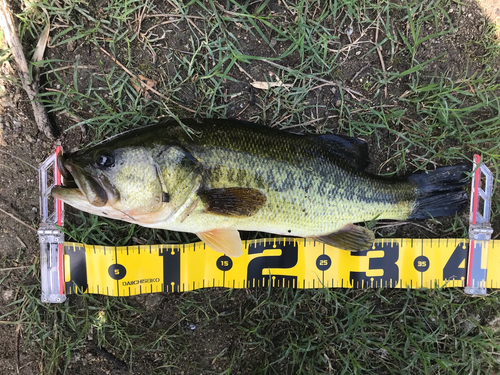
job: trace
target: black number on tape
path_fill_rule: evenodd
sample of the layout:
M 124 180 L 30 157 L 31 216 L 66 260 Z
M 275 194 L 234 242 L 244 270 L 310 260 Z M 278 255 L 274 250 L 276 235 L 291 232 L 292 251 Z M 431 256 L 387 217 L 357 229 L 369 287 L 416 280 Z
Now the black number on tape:
M 124 278 L 127 272 L 125 267 L 123 265 L 119 264 L 112 264 L 108 269 L 108 273 L 111 278 L 115 280 L 120 280 Z
M 231 258 L 225 255 L 220 257 L 217 260 L 217 268 L 221 270 L 222 271 L 227 271 L 231 269 L 233 265 L 233 262 Z
M 350 272 L 350 280 L 351 284 L 354 288 L 369 287 L 394 287 L 399 281 L 399 268 L 396 264 L 399 258 L 399 244 L 395 242 L 392 245 L 389 243 L 380 244 L 380 243 L 375 244 L 375 249 L 368 250 L 364 251 L 352 252 L 351 256 L 368 256 L 370 252 L 383 250 L 384 254 L 383 257 L 369 259 L 369 270 L 383 270 L 383 276 L 368 276 L 366 272 L 358 272 L 354 271 Z
M 429 269 L 430 263 L 429 259 L 425 256 L 418 256 L 414 261 L 414 267 L 417 271 L 421 272 L 425 272 L 426 271 Z
M 248 254 L 261 254 L 267 249 L 281 249 L 283 253 L 279 256 L 264 256 L 253 259 L 249 262 L 247 270 L 247 287 L 257 286 L 262 287 L 269 287 L 270 277 L 275 287 L 297 287 L 297 276 L 292 276 L 278 275 L 274 274 L 270 275 L 263 270 L 270 268 L 274 269 L 277 268 L 285 269 L 292 268 L 298 263 L 298 245 L 293 241 L 276 241 L 276 246 L 274 248 L 275 240 L 268 241 L 256 244 L 250 244 L 248 250 Z
M 466 277 L 466 265 L 468 253 L 468 243 L 465 247 L 463 243 L 459 243 L 443 269 L 443 279 L 446 280 L 461 279 Z M 465 263 L 465 267 L 460 267 L 461 263 Z
M 316 263 L 317 268 L 322 271 L 325 271 L 329 269 L 331 265 L 332 264 L 331 259 L 328 255 L 324 254 L 322 254 L 317 258 Z

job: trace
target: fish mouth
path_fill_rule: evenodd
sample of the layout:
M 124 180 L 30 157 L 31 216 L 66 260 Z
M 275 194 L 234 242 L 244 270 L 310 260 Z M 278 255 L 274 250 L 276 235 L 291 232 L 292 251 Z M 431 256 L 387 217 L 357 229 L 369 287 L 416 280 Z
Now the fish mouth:
M 58 199 L 60 199 L 70 204 L 74 203 L 75 206 L 84 199 L 94 207 L 102 207 L 106 205 L 108 201 L 108 197 L 106 191 L 96 179 L 89 175 L 79 166 L 72 159 L 66 158 L 60 152 L 57 157 L 57 166 L 63 178 L 63 185 L 53 188 L 52 195 Z

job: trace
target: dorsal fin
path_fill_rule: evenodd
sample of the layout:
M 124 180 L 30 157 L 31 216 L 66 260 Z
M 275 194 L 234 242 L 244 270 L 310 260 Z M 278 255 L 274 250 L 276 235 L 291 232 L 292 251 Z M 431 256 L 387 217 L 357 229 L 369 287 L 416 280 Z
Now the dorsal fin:
M 368 144 L 364 141 L 360 139 L 343 135 L 335 134 L 327 134 L 323 135 L 312 135 L 306 136 L 315 140 L 324 145 L 327 151 L 328 152 L 335 156 L 343 159 L 350 165 L 356 169 L 361 171 L 367 168 L 370 163 L 368 149 Z

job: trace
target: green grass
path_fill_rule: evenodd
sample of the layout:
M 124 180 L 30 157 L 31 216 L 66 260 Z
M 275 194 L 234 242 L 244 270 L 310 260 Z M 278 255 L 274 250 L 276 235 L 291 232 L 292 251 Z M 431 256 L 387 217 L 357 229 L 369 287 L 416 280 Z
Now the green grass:
M 498 295 L 481 298 L 464 297 L 462 291 L 452 290 L 418 291 L 406 290 L 319 290 L 309 291 L 289 290 L 251 290 L 247 292 L 224 290 L 206 290 L 165 297 L 153 307 L 136 298 L 109 298 L 89 295 L 72 298 L 72 302 L 49 306 L 40 303 L 37 295 L 38 286 L 23 286 L 23 297 L 13 303 L 13 311 L 22 323 L 26 341 L 41 346 L 47 373 L 64 372 L 74 356 L 93 345 L 105 348 L 110 354 L 108 361 L 116 367 L 125 362 L 137 373 L 163 373 L 168 370 L 176 373 L 183 369 L 189 373 L 209 368 L 212 361 L 218 362 L 228 374 L 252 367 L 252 373 L 326 373 L 330 372 L 350 374 L 367 373 L 485 373 L 497 367 L 498 339 L 498 324 L 492 327 L 484 316 L 490 317 L 499 315 Z M 204 353 L 193 363 L 186 363 L 185 359 L 198 352 Z M 149 371 L 140 371 L 145 362 Z M 202 339 L 208 334 L 211 340 Z
M 235 117 L 295 131 L 318 133 L 339 132 L 369 140 L 374 160 L 373 171 L 389 175 L 469 161 L 474 152 L 481 153 L 498 180 L 500 158 L 499 45 L 493 38 L 493 27 L 484 24 L 483 32 L 470 39 L 457 27 L 472 5 L 446 0 L 384 2 L 283 0 L 278 8 L 275 1 L 166 2 L 105 0 L 97 8 L 82 1 L 42 0 L 18 15 L 19 29 L 29 56 L 46 22 L 43 9 L 47 10 L 53 27 L 47 59 L 36 64 L 41 70 L 44 84 L 40 98 L 61 122 L 66 136 L 86 130 L 85 146 L 130 128 L 161 117 Z M 23 326 L 23 347 L 35 351 L 44 373 L 91 373 L 100 366 L 112 372 L 127 366 L 133 374 L 181 373 L 234 374 L 240 373 L 291 374 L 339 373 L 344 374 L 482 374 L 498 372 L 500 298 L 497 291 L 480 298 L 467 297 L 461 290 L 234 290 L 208 289 L 188 293 L 126 298 L 113 298 L 89 295 L 70 298 L 62 305 L 44 305 L 39 300 L 41 286 L 34 266 L 23 277 L 16 298 L 0 321 Z M 195 236 L 143 228 L 81 213 L 67 215 L 66 239 L 94 244 L 183 243 L 196 240 Z M 445 237 L 462 237 L 467 229 L 467 221 L 458 216 L 436 228 Z M 156 81 L 155 88 L 163 97 L 147 91 L 137 92 L 128 71 Z M 281 81 L 292 86 L 266 90 L 250 89 L 250 81 Z M 493 222 L 498 230 L 499 194 L 494 195 Z M 100 47 L 115 57 L 121 66 L 103 52 Z M 454 49 L 453 43 L 462 43 L 464 49 Z M 84 357 L 91 362 L 86 367 L 81 363 Z M 383 68 L 377 49 L 382 49 Z

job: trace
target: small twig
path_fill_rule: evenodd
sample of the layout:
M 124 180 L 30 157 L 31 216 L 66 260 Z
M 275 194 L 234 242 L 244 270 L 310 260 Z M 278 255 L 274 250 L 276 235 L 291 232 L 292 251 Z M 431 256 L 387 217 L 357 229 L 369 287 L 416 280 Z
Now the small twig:
M 385 165 L 389 163 L 392 160 L 398 156 L 397 154 L 393 156 L 388 159 L 383 163 L 380 166 L 378 170 L 379 175 L 380 174 Z
M 188 23 L 192 25 L 199 33 L 203 38 L 204 34 L 196 25 L 192 19 L 188 18 L 187 19 Z
M 241 72 L 247 76 L 252 82 L 255 81 L 257 81 L 236 62 L 235 63 L 235 64 L 240 71 Z
M 26 244 L 19 238 L 20 237 L 16 235 L 16 239 L 17 239 L 21 246 L 21 248 L 27 248 Z
M 6 0 L 2 0 L 0 12 L 0 26 L 3 31 L 5 40 L 10 48 L 14 59 L 18 67 L 18 72 L 22 85 L 28 96 L 32 106 L 34 117 L 40 131 L 44 133 L 48 138 L 53 139 L 53 132 L 46 113 L 41 103 L 36 100 L 36 98 L 38 91 L 38 82 L 31 82 L 30 74 L 27 62 L 23 52 L 22 46 L 17 35 L 16 30 L 10 16 L 11 12 L 7 4 Z
M 308 126 L 320 121 L 329 119 L 336 118 L 339 116 L 337 115 L 330 115 L 332 116 L 323 117 L 319 117 L 315 119 L 311 120 L 301 123 L 294 124 L 281 127 L 281 129 L 289 129 L 302 126 Z
M 332 116 L 323 117 L 319 117 L 315 119 L 304 122 L 299 125 L 303 126 L 307 126 L 310 125 L 319 121 L 325 120 L 338 117 L 338 115 L 330 115 Z
M 33 227 L 25 223 L 19 219 L 17 218 L 13 215 L 6 211 L 1 208 L 0 207 L 0 212 L 2 212 L 16 221 L 33 231 L 37 232 L 37 230 Z
M 239 117 L 250 105 L 250 103 L 248 103 L 236 116 L 236 118 L 240 118 Z
M 144 17 L 145 9 L 146 11 L 147 6 L 144 6 L 141 11 L 140 14 L 140 15 L 137 20 L 138 22 L 137 31 L 136 29 L 136 34 L 139 35 L 140 40 L 142 41 L 140 30 L 142 25 L 142 21 Z
M 353 42 L 349 34 L 348 37 L 348 38 L 350 42 L 350 44 L 349 44 L 340 50 L 339 52 L 343 52 L 344 48 L 347 48 L 347 53 L 346 51 L 345 57 L 342 64 L 348 61 L 349 55 L 351 51 L 352 48 L 357 47 L 358 41 L 364 36 L 364 32 L 361 32 L 361 34 L 359 38 Z
M 371 66 L 370 65 L 369 63 L 368 63 L 357 72 L 355 74 L 351 80 L 350 79 L 351 83 L 354 82 L 354 81 L 359 75 L 360 74 L 366 69 Z
M 19 348 L 20 336 L 22 325 L 23 324 L 19 323 L 16 328 L 15 334 L 16 336 L 15 347 L 16 345 L 16 371 L 19 375 L 20 369 L 20 357 Z
M 165 21 L 158 24 L 156 24 L 152 26 L 148 29 L 142 34 L 140 35 L 146 35 L 154 29 L 159 26 L 168 24 L 173 23 L 177 23 L 180 21 L 178 20 L 168 20 L 170 21 Z
M 197 113 L 197 111 L 184 106 L 176 102 L 170 98 L 162 94 L 146 83 L 138 77 L 122 64 L 113 56 L 103 48 L 97 45 L 103 53 L 104 53 L 109 57 L 128 74 L 137 82 L 139 82 L 143 88 L 150 91 L 154 93 L 160 97 L 192 113 Z
M 66 66 L 57 68 L 42 72 L 41 74 L 44 75 L 60 71 L 68 69 L 74 69 L 75 67 L 75 65 L 70 65 Z M 77 65 L 76 68 L 79 69 L 98 69 L 98 66 L 92 65 Z
M 156 14 L 146 15 L 145 18 L 164 17 L 174 17 L 192 19 L 200 19 L 202 20 L 206 18 L 199 16 L 188 15 L 178 14 L 166 14 L 162 13 L 160 14 Z
M 33 266 L 18 266 L 18 267 L 2 268 L 1 267 L 0 272 L 11 271 L 22 269 L 29 268 Z
M 32 363 L 34 362 L 32 361 L 30 361 L 22 365 L 19 369 L 20 371 L 24 368 L 27 367 Z
M 309 91 L 313 91 L 323 87 L 326 86 L 331 86 L 331 84 L 329 83 L 325 83 L 318 85 L 311 88 Z
M 381 46 L 377 46 L 377 51 L 380 61 L 383 73 L 385 83 L 384 88 L 384 93 L 386 99 L 388 97 L 387 78 L 386 70 L 384 60 L 382 54 L 382 50 Z M 377 23 L 375 35 L 375 45 L 377 45 L 378 41 L 379 26 L 380 18 L 381 17 L 377 16 Z
M 56 89 L 51 88 L 47 88 L 44 90 L 51 92 L 55 92 L 65 95 L 66 93 L 64 91 Z
M 143 238 L 142 237 L 140 238 L 133 236 L 132 239 L 133 242 L 139 244 L 139 245 L 143 245 L 147 244 L 147 240 L 146 240 Z
M 433 168 L 438 168 L 438 163 L 436 163 L 436 162 L 419 155 L 413 154 L 409 154 L 416 158 L 415 161 L 418 160 L 422 160 L 432 164 L 435 167 Z
M 367 43 L 371 43 L 368 41 L 363 41 L 359 42 L 359 40 L 366 34 L 362 33 L 360 37 L 353 41 L 355 42 L 350 43 L 339 49 L 327 48 L 329 52 L 338 53 L 342 53 L 346 51 L 348 51 L 349 53 L 350 49 L 351 49 L 358 46 L 358 44 Z
M 290 114 L 289 114 L 284 117 L 280 120 L 271 125 L 274 126 L 272 127 L 277 126 L 284 121 L 285 121 L 289 118 L 293 116 L 293 113 L 292 113 Z
M 170 0 L 167 0 L 167 1 L 175 10 L 176 11 L 180 8 Z

